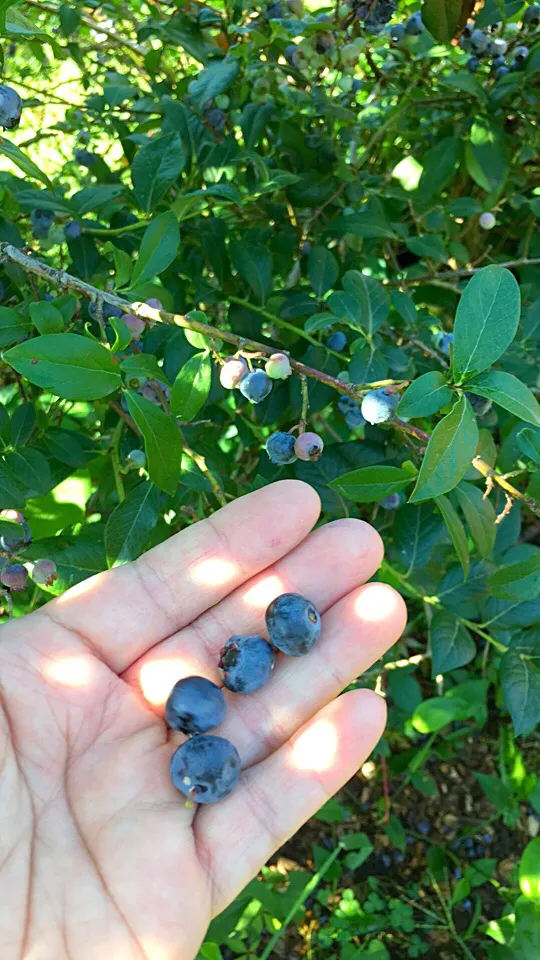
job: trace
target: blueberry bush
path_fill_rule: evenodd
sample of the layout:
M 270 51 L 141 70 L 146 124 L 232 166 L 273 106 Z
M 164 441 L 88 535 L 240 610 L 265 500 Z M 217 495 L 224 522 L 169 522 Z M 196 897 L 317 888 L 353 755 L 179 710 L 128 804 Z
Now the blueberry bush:
M 409 625 L 401 641 L 357 684 L 373 686 L 388 698 L 389 726 L 372 759 L 211 926 L 199 960 L 303 955 L 312 958 L 455 957 L 532 960 L 540 957 L 540 633 L 540 379 L 540 180 L 539 175 L 540 5 L 511 0 L 460 0 L 319 2 L 218 0 L 208 7 L 194 0 L 4 0 L 0 5 L 3 74 L 0 89 L 0 442 L 0 567 L 2 618 L 19 617 L 95 573 L 134 559 L 151 546 L 250 490 L 288 476 L 307 481 L 323 499 L 323 521 L 354 515 L 374 523 L 386 543 L 386 557 L 377 577 L 398 587 L 409 604 Z M 222 669 L 233 685 L 270 669 L 272 657 L 245 646 L 223 653 Z

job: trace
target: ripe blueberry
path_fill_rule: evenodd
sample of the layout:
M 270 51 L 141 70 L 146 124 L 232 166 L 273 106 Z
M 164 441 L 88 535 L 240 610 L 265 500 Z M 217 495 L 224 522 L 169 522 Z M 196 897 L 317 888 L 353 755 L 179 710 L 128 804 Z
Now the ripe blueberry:
M 507 42 L 501 37 L 497 37 L 490 41 L 488 47 L 488 51 L 489 55 L 493 57 L 503 56 L 507 53 L 508 46 Z
M 286 379 L 291 375 L 292 371 L 289 358 L 286 354 L 280 353 L 276 353 L 271 356 L 264 366 L 267 374 L 272 380 L 277 379 Z
M 472 31 L 470 39 L 471 47 L 473 52 L 478 55 L 486 54 L 489 42 L 488 36 L 480 29 L 476 29 Z
M 476 72 L 480 63 L 478 57 L 473 56 L 469 58 L 466 64 L 466 69 L 470 72 Z
M 95 155 L 86 149 L 82 148 L 74 151 L 74 158 L 76 162 L 80 165 L 89 169 L 91 169 L 94 164 L 96 159 Z
M 19 124 L 22 111 L 22 101 L 18 93 L 12 88 L 6 85 L 0 85 L 0 126 L 6 129 L 15 129 Z
M 220 369 L 220 382 L 225 389 L 232 389 L 238 387 L 242 379 L 248 372 L 248 366 L 245 358 L 228 358 Z
M 161 301 L 157 298 L 151 298 L 146 301 L 147 305 L 152 308 L 161 311 L 163 310 L 163 305 Z
M 266 624 L 271 644 L 289 656 L 300 656 L 309 652 L 319 637 L 321 628 L 320 616 L 313 603 L 299 594 L 287 593 L 276 598 L 269 606 L 266 612 Z
M 266 450 L 271 462 L 277 465 L 282 466 L 296 461 L 297 457 L 295 451 L 295 437 L 290 434 L 283 432 L 276 432 L 269 436 L 266 442 Z
M 313 432 L 306 432 L 298 436 L 294 448 L 296 455 L 300 460 L 314 462 L 319 460 L 324 447 L 324 443 L 321 437 L 317 434 Z
M 228 689 L 237 693 L 252 693 L 261 688 L 270 678 L 275 662 L 275 655 L 271 646 L 263 637 L 256 635 L 234 636 L 230 638 L 220 652 L 219 666 L 224 685 Z
M 123 311 L 119 308 L 106 302 L 102 302 L 102 315 L 105 320 L 115 317 L 123 317 Z M 88 310 L 92 319 L 96 319 L 96 300 L 91 300 L 88 305 Z
M 398 44 L 402 40 L 406 33 L 404 24 L 394 24 L 390 29 L 389 35 L 391 40 L 394 44 Z
M 373 424 L 388 422 L 392 420 L 399 401 L 399 396 L 396 394 L 389 394 L 383 389 L 371 391 L 362 399 L 361 412 L 364 418 L 368 423 Z
M 326 346 L 331 349 L 337 352 L 342 352 L 347 344 L 347 339 L 345 333 L 342 331 L 334 331 L 328 338 L 326 342 Z
M 381 499 L 380 504 L 381 507 L 386 510 L 395 510 L 399 508 L 401 504 L 401 498 L 399 493 L 393 493 Z
M 0 579 L 3 585 L 7 587 L 14 592 L 19 592 L 24 590 L 27 586 L 28 576 L 26 569 L 21 563 L 14 563 L 4 569 L 0 575 Z
M 448 357 L 450 356 L 450 346 L 453 345 L 454 338 L 452 333 L 440 333 L 436 342 L 438 348 L 442 354 Z
M 202 804 L 210 804 L 220 800 L 227 796 L 237 784 L 240 773 L 240 757 L 234 745 L 226 739 L 212 735 L 208 736 L 196 735 L 177 748 L 171 759 L 170 774 L 173 785 L 190 801 Z
M 362 413 L 359 404 L 354 408 L 352 408 L 345 413 L 345 421 L 348 428 L 353 431 L 365 426 L 366 421 Z
M 34 563 L 31 574 L 32 580 L 37 584 L 51 586 L 57 578 L 57 568 L 55 563 L 51 560 L 45 558 L 37 561 Z
M 499 79 L 506 75 L 510 72 L 510 68 L 504 65 L 497 67 L 494 75 L 495 79 Z M 512 69 L 516 69 L 518 65 L 516 61 L 512 61 L 511 65 Z
M 272 389 L 272 381 L 264 371 L 260 370 L 255 370 L 242 378 L 239 385 L 240 392 L 252 403 L 259 403 L 267 397 Z
M 167 723 L 172 729 L 180 731 L 187 735 L 202 734 L 219 725 L 225 717 L 226 707 L 225 697 L 221 689 L 211 681 L 203 677 L 197 676 L 192 676 L 179 680 L 173 687 L 166 702 L 165 709 L 165 718 Z
M 523 63 L 529 55 L 529 49 L 525 46 L 518 46 L 514 51 L 514 56 L 516 60 L 519 64 Z
M 478 417 L 484 417 L 492 410 L 492 402 L 491 400 L 475 394 L 471 392 L 466 392 L 465 395 L 471 404 L 473 410 Z
M 80 223 L 77 221 L 73 220 L 66 223 L 64 228 L 64 232 L 67 239 L 74 240 L 81 236 L 82 230 Z
M 34 238 L 45 239 L 48 235 L 51 226 L 54 221 L 54 214 L 48 210 L 36 209 L 31 211 L 30 217 L 32 225 Z
M 424 32 L 424 25 L 422 19 L 421 14 L 418 10 L 405 22 L 405 34 L 412 36 L 417 36 Z
M 534 4 L 526 8 L 523 18 L 523 24 L 536 26 L 540 25 L 540 5 Z
M 8 553 L 17 553 L 25 549 L 31 544 L 32 540 L 31 532 L 29 526 L 23 521 L 16 520 L 21 523 L 21 532 L 17 531 L 14 537 L 6 536 L 0 537 L 0 548 Z

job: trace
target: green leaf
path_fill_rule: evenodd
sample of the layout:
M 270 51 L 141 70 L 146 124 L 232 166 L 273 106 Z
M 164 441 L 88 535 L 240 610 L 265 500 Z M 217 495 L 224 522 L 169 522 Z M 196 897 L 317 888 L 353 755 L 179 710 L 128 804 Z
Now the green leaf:
M 499 190 L 503 187 L 509 172 L 509 150 L 503 133 L 496 123 L 480 118 L 472 124 L 470 136 L 465 145 L 465 165 L 468 173 L 479 186 L 488 193 Z
M 8 454 L 5 459 L 5 464 L 13 479 L 23 490 L 26 497 L 30 498 L 48 493 L 53 485 L 48 460 L 38 451 L 31 448 L 24 448 Z
M 525 428 L 518 432 L 516 439 L 520 449 L 526 456 L 536 463 L 540 464 L 540 433 L 529 428 Z
M 534 662 L 518 650 L 510 648 L 503 656 L 500 666 L 501 683 L 505 701 L 511 716 L 516 736 L 528 732 L 534 725 L 540 721 L 540 671 Z
M 170 494 L 175 493 L 180 478 L 182 447 L 180 435 L 175 421 L 150 401 L 134 392 L 128 391 L 125 395 L 129 412 L 143 436 L 149 474 L 152 481 L 161 489 Z
M 488 498 L 484 498 L 482 491 L 471 484 L 464 481 L 455 489 L 459 504 L 464 514 L 472 537 L 481 557 L 486 558 L 491 556 L 493 549 L 497 530 L 496 523 L 496 513 L 493 506 Z
M 468 283 L 458 305 L 454 327 L 453 370 L 456 382 L 462 383 L 489 367 L 504 353 L 515 337 L 520 315 L 520 298 L 519 287 L 512 273 L 496 265 L 491 265 L 481 270 Z
M 519 871 L 519 885 L 523 895 L 527 898 L 540 901 L 540 837 L 537 837 L 528 843 L 521 857 Z
M 336 318 L 353 329 L 364 332 L 361 308 L 360 304 L 356 298 L 348 293 L 340 291 L 336 291 L 331 294 L 326 303 Z
M 355 269 L 346 273 L 343 278 L 343 289 L 358 302 L 361 315 L 361 326 L 369 337 L 385 322 L 388 317 L 390 309 L 390 301 L 387 293 L 383 285 L 373 278 L 365 275 Z
M 206 402 L 210 391 L 212 370 L 212 363 L 207 353 L 200 353 L 191 357 L 180 370 L 173 385 L 171 397 L 171 409 L 174 415 L 185 422 L 193 419 Z
M 510 564 L 499 569 L 488 578 L 487 585 L 490 594 L 499 598 L 520 601 L 533 599 L 540 594 L 540 550 L 526 559 Z
M 0 136 L 0 153 L 7 157 L 13 163 L 29 178 L 37 180 L 45 185 L 54 193 L 54 188 L 45 173 L 13 143 Z
M 159 496 L 157 488 L 151 482 L 143 482 L 130 491 L 125 500 L 114 509 L 107 522 L 104 535 L 107 560 L 109 569 L 129 562 L 135 559 L 141 554 L 150 534 L 157 524 L 159 513 Z
M 440 540 L 444 529 L 444 525 L 440 514 L 428 503 L 423 503 L 418 506 L 407 504 L 398 511 L 395 521 L 394 536 L 394 545 L 398 555 L 399 563 L 406 571 L 406 575 L 410 576 L 415 570 L 423 569 L 429 561 L 435 547 Z
M 7 508 L 22 508 L 25 504 L 25 498 L 20 486 L 15 481 L 3 462 L 0 462 L 0 509 Z
M 134 378 L 149 378 L 158 380 L 159 382 L 168 383 L 167 379 L 163 369 L 159 365 L 156 356 L 152 354 L 133 354 L 121 362 L 121 367 L 122 373 L 127 380 Z
M 108 321 L 115 334 L 114 340 L 111 346 L 111 352 L 115 354 L 126 349 L 126 347 L 131 343 L 131 332 L 124 320 L 119 317 L 111 317 Z
M 111 241 L 107 241 L 104 245 L 104 251 L 106 254 L 110 253 L 113 255 L 115 266 L 115 288 L 120 289 L 128 286 L 133 264 L 130 254 L 114 245 Z
M 32 324 L 30 320 L 21 316 L 18 312 L 13 309 L 4 307 L 0 307 L 0 347 L 9 346 L 21 340 L 31 332 L 32 328 Z
M 462 395 L 454 406 L 451 412 L 438 423 L 431 436 L 424 456 L 415 488 L 410 498 L 410 503 L 439 496 L 455 488 L 465 474 L 475 454 L 478 443 L 478 427 L 471 406 Z
M 38 541 L 28 550 L 26 556 L 33 560 L 46 557 L 54 562 L 57 568 L 57 581 L 46 591 L 57 596 L 76 584 L 106 569 L 106 563 L 103 543 L 95 539 L 90 539 L 82 534 L 72 537 L 63 535 Z M 74 506 L 69 504 L 70 509 Z
M 419 733 L 425 733 L 438 732 L 450 723 L 463 719 L 473 714 L 473 709 L 467 701 L 456 696 L 452 697 L 445 696 L 426 699 L 416 708 L 412 717 L 412 724 Z
M 339 274 L 339 267 L 335 257 L 330 251 L 324 247 L 314 247 L 310 252 L 308 262 L 308 274 L 311 285 L 317 297 L 323 297 L 326 292 L 334 286 Z
M 421 237 L 413 237 L 406 239 L 406 245 L 410 251 L 419 257 L 424 258 L 431 259 L 439 263 L 445 262 L 449 257 L 441 237 L 436 234 L 426 234 Z
M 378 465 L 359 468 L 330 481 L 328 486 L 349 499 L 358 502 L 375 502 L 392 493 L 401 491 L 414 479 L 409 470 L 391 466 Z
M 29 440 L 35 426 L 36 420 L 36 413 L 33 404 L 29 402 L 25 402 L 18 407 L 14 412 L 11 418 L 10 429 L 11 442 L 15 447 L 24 445 Z
M 417 189 L 417 195 L 421 202 L 426 202 L 441 191 L 451 178 L 458 165 L 461 153 L 461 141 L 459 137 L 453 136 L 443 137 L 443 138 L 426 152 L 421 158 L 422 172 Z M 426 4 L 424 4 L 422 15 L 423 17 L 426 10 Z M 461 0 L 457 0 L 458 5 Z
M 435 39 L 441 43 L 450 43 L 454 35 L 460 16 L 462 3 L 461 0 L 425 0 L 422 7 L 422 20 L 426 27 Z
M 513 951 L 512 956 L 521 960 L 537 960 L 540 955 L 540 904 L 539 900 L 520 897 L 515 901 L 515 932 L 512 944 Z
M 50 390 L 58 396 L 74 400 L 94 400 L 110 394 L 122 385 L 119 369 L 111 352 L 99 343 L 86 337 L 70 333 L 44 335 L 17 345 L 4 353 L 4 360 L 33 384 Z
M 162 200 L 169 188 L 175 183 L 185 166 L 186 158 L 180 137 L 177 133 L 171 133 L 160 137 L 152 139 L 140 148 L 134 159 L 131 172 L 134 191 L 140 207 L 148 213 Z
M 222 60 L 213 62 L 198 75 L 189 85 L 189 95 L 200 107 L 220 94 L 225 92 L 235 79 L 239 71 L 239 60 L 232 55 Z
M 16 0 L 0 0 L 0 33 L 4 33 L 6 29 L 6 14 L 9 7 L 13 5 L 18 1 Z
M 402 396 L 397 412 L 398 417 L 421 418 L 430 416 L 454 400 L 454 393 L 447 385 L 443 374 L 438 371 L 432 371 L 422 375 L 413 381 Z
M 156 217 L 145 231 L 139 252 L 138 258 L 133 269 L 131 281 L 131 288 L 151 280 L 170 266 L 177 254 L 180 238 L 180 234 L 178 222 L 172 211 L 168 211 Z
M 536 426 L 540 426 L 540 406 L 534 395 L 518 378 L 507 372 L 498 370 L 490 370 L 467 382 L 467 387 L 473 392 L 490 399 L 520 419 Z
M 384 355 L 377 351 L 375 351 L 369 346 L 358 340 L 358 346 L 354 349 L 348 369 L 350 381 L 355 384 L 361 384 L 375 382 L 384 379 L 388 371 L 388 365 Z
M 430 636 L 432 655 L 432 677 L 449 672 L 470 662 L 476 654 L 476 645 L 469 632 L 451 612 L 444 610 L 436 610 L 432 618 L 430 626 Z
M 240 240 L 232 239 L 229 247 L 231 259 L 234 267 L 242 278 L 249 285 L 259 305 L 264 303 L 272 289 L 272 258 L 270 254 L 262 245 Z
M 64 320 L 61 312 L 49 302 L 45 301 L 30 303 L 29 310 L 32 322 L 40 334 L 54 334 L 62 332 L 64 325 Z
M 439 508 L 451 538 L 465 576 L 468 577 L 469 567 L 469 557 L 467 539 L 464 527 L 457 512 L 448 498 L 443 495 L 434 498 Z

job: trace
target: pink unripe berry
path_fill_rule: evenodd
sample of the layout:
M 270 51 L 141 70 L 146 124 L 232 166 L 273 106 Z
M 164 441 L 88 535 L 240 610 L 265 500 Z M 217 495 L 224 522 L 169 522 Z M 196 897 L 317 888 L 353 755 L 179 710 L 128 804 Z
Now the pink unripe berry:
M 296 455 L 300 460 L 309 461 L 318 461 L 323 451 L 324 443 L 321 437 L 317 434 L 313 432 L 305 432 L 298 437 L 296 441 L 294 450 Z
M 223 365 L 220 370 L 220 381 L 222 386 L 226 389 L 235 389 L 248 371 L 248 364 L 244 358 L 229 358 Z
M 3 585 L 15 592 L 23 591 L 26 588 L 28 577 L 27 571 L 23 565 L 18 563 L 12 564 L 2 571 L 0 578 Z
M 19 523 L 24 523 L 24 518 L 23 514 L 19 511 L 11 508 L 7 508 L 0 511 L 0 517 L 3 519 L 10 520 Z
M 158 310 L 163 310 L 163 306 L 160 300 L 156 298 L 151 298 L 146 301 L 147 305 L 152 308 Z
M 286 354 L 281 353 L 277 353 L 272 355 L 266 363 L 265 367 L 267 375 L 272 379 L 286 379 L 291 375 L 292 371 L 289 358 Z
M 145 321 L 137 316 L 128 313 L 124 315 L 122 319 L 132 334 L 132 338 L 138 338 L 142 334 L 146 327 Z
M 34 564 L 31 575 L 33 581 L 37 584 L 51 586 L 57 578 L 57 569 L 56 565 L 52 560 L 46 559 L 40 559 Z
M 496 219 L 492 212 L 485 212 L 480 215 L 479 224 L 483 229 L 488 230 L 492 229 L 495 225 Z

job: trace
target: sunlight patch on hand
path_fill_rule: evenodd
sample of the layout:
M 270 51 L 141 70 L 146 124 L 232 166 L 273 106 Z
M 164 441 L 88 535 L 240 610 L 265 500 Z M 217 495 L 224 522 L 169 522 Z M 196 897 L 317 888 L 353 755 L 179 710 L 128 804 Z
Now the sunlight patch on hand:
M 200 562 L 193 565 L 190 569 L 190 574 L 194 583 L 203 586 L 217 586 L 226 584 L 236 578 L 240 572 L 238 564 L 222 558 L 215 557 Z
M 191 667 L 186 659 L 174 658 L 148 661 L 141 666 L 139 677 L 140 686 L 145 700 L 152 705 L 157 706 L 163 705 L 166 701 L 172 688 L 177 681 L 187 676 L 198 675 L 198 670 Z
M 354 605 L 355 612 L 361 621 L 369 623 L 376 623 L 392 619 L 400 605 L 400 598 L 394 591 L 385 584 L 373 582 L 367 585 L 360 592 Z
M 67 656 L 63 658 L 55 660 L 48 660 L 43 663 L 41 668 L 43 673 L 46 678 L 64 686 L 73 687 L 83 687 L 90 684 L 96 672 L 96 663 L 91 656 Z
M 287 591 L 283 582 L 277 575 L 270 575 L 263 578 L 253 585 L 245 594 L 243 598 L 244 604 L 253 608 L 264 610 L 279 595 Z
M 338 750 L 338 736 L 335 724 L 326 719 L 321 719 L 309 727 L 297 738 L 292 750 L 292 764 L 298 770 L 318 772 L 324 772 L 333 766 Z

